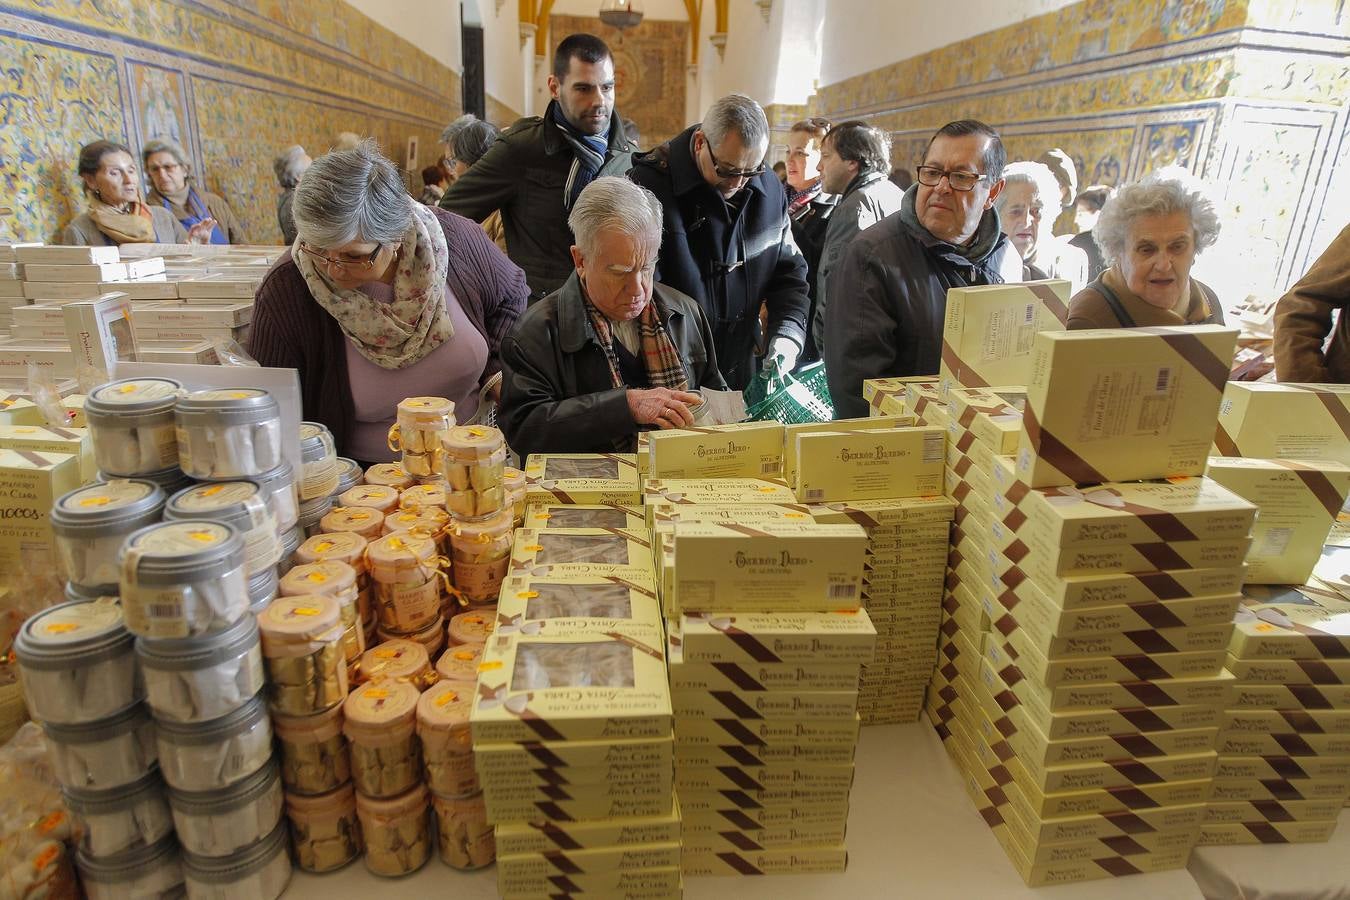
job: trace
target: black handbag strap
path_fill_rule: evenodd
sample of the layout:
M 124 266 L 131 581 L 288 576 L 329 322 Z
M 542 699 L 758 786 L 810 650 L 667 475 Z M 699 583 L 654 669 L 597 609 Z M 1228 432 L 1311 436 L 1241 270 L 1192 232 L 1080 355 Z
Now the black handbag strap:
M 1100 276 L 1088 286 L 1101 294 L 1114 313 L 1121 327 L 1130 328 L 1136 327 L 1136 323 L 1124 307 L 1117 294 L 1105 284 Z

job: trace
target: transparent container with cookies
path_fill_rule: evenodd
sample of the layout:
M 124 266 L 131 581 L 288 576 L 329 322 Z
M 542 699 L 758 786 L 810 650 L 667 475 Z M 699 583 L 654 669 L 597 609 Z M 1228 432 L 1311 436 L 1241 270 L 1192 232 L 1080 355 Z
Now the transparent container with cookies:
M 48 518 L 61 570 L 69 582 L 88 589 L 109 588 L 115 593 L 119 578 L 119 552 L 126 537 L 141 528 L 160 521 L 166 499 L 163 491 L 153 482 L 146 480 L 116 479 L 77 489 L 59 498 L 51 510 Z
M 228 857 L 262 840 L 272 833 L 282 817 L 283 805 L 282 783 L 275 762 L 269 761 L 244 780 L 230 786 L 199 792 L 169 791 L 169 799 L 180 844 L 186 852 L 205 857 Z
M 301 502 L 298 509 L 298 527 L 306 538 L 322 531 L 321 523 L 324 517 L 337 505 L 332 495 L 324 496 Z
M 357 794 L 356 805 L 365 847 L 365 865 L 373 874 L 390 877 L 406 875 L 419 870 L 430 857 L 431 839 L 428 792 L 424 785 L 418 784 L 405 794 L 386 799 L 378 799 Z
M 259 618 L 263 654 L 269 680 L 268 693 L 271 710 L 285 715 L 304 716 L 324 711 L 342 702 L 347 695 L 348 671 L 343 644 L 344 629 L 338 602 L 331 597 L 312 595 L 297 597 L 279 597 L 273 601 Z
M 164 508 L 164 521 L 212 521 L 230 525 L 240 533 L 244 543 L 246 576 L 251 577 L 264 570 L 275 568 L 281 560 L 282 548 L 278 538 L 278 526 L 267 502 L 268 496 L 257 483 L 247 480 L 198 484 L 180 491 L 168 498 Z
M 430 476 L 438 472 L 441 449 L 439 436 L 454 425 L 454 404 L 448 399 L 437 397 L 409 397 L 398 403 L 395 424 L 389 429 L 388 442 L 389 449 L 402 454 L 401 465 L 405 472 L 414 477 Z
M 343 732 L 342 704 L 325 711 L 307 716 L 292 716 L 273 713 L 272 718 L 274 731 L 280 753 L 281 778 L 288 794 L 305 796 L 331 793 L 349 780 L 351 772 L 346 738 Z
M 479 521 L 456 521 L 450 527 L 449 538 L 454 586 L 468 602 L 474 604 L 495 604 L 509 566 L 513 540 L 513 512 L 508 509 L 504 509 Z
M 504 468 L 503 475 L 506 503 L 512 509 L 514 527 L 522 527 L 524 521 L 527 491 L 527 483 L 525 473 L 519 469 L 508 466 Z
M 245 545 L 239 532 L 230 525 L 207 520 L 170 522 L 147 526 L 131 534 L 122 545 L 119 593 L 128 630 L 139 636 L 154 638 L 188 638 L 227 628 L 248 612 L 249 599 L 245 567 Z
M 331 597 L 338 603 L 343 631 L 342 642 L 345 660 L 349 665 L 355 663 L 365 649 L 364 631 L 359 612 L 359 592 L 357 587 L 355 570 L 345 563 L 334 560 L 297 565 L 280 580 L 280 594 L 284 597 L 299 597 L 315 595 Z
M 495 609 L 488 608 L 481 610 L 471 610 L 460 613 L 451 618 L 447 627 L 447 639 L 450 646 L 480 644 L 485 644 L 495 629 Z
M 446 493 L 447 485 L 442 479 L 413 485 L 401 491 L 399 504 L 402 509 L 410 510 L 421 507 L 432 506 L 444 509 L 446 501 Z
M 384 513 L 369 507 L 352 507 L 338 506 L 329 511 L 319 522 L 322 534 L 346 533 L 357 534 L 368 540 L 376 538 L 385 532 L 384 526 L 386 521 Z
M 466 519 L 477 519 L 497 513 L 506 507 L 504 479 L 506 448 L 502 433 L 496 428 L 475 425 L 454 427 L 440 437 L 443 451 L 442 470 L 446 483 L 446 508 L 454 517 Z
M 442 652 L 436 663 L 436 671 L 442 680 L 472 686 L 477 682 L 478 670 L 485 644 L 463 644 L 449 646 Z
M 425 646 L 413 640 L 400 638 L 386 641 L 364 652 L 361 657 L 359 670 L 362 681 L 375 681 L 386 680 L 408 683 L 421 692 L 436 682 L 437 678 Z
M 288 848 L 286 822 L 279 821 L 271 833 L 262 839 L 226 857 L 216 858 L 184 852 L 182 863 L 188 896 L 194 900 L 236 900 L 243 897 L 252 900 L 275 900 L 284 892 L 292 874 L 292 868 Z
M 332 560 L 342 562 L 352 567 L 355 572 L 358 595 L 358 613 L 368 632 L 374 625 L 374 611 L 370 601 L 370 580 L 364 554 L 369 543 L 366 539 L 354 533 L 320 533 L 305 540 L 294 553 L 296 565 Z
M 326 794 L 303 796 L 287 792 L 285 800 L 286 815 L 290 822 L 296 865 L 303 871 L 314 873 L 330 872 L 342 868 L 363 851 L 361 826 L 357 815 L 355 791 L 351 783 L 345 783 Z
M 184 897 L 185 891 L 180 851 L 175 837 L 171 832 L 154 843 L 108 857 L 97 857 L 84 851 L 78 852 L 76 861 L 83 889 L 89 900 L 140 900 L 144 898 L 163 900 Z M 46 897 L 46 894 L 27 894 L 23 897 Z M 67 896 L 54 893 L 53 897 Z
M 164 780 L 173 791 L 202 792 L 223 789 L 245 780 L 267 764 L 272 755 L 272 731 L 265 704 L 261 695 L 219 719 L 203 723 L 189 723 L 155 720 L 155 730 L 159 766 Z
M 154 844 L 175 828 L 164 785 L 157 772 L 151 771 L 135 782 L 109 791 L 97 791 L 74 787 L 62 789 L 63 799 L 74 820 L 74 830 L 78 838 L 78 848 L 94 857 L 107 857 Z
M 78 599 L 39 611 L 23 623 L 11 647 L 22 677 L 24 691 L 31 714 L 45 723 L 80 725 L 106 718 L 136 703 L 145 695 L 143 680 L 134 651 L 134 638 L 124 626 L 122 610 L 114 598 Z
M 246 704 L 264 688 L 265 678 L 258 627 L 254 616 L 246 615 L 228 629 L 196 639 L 137 639 L 136 650 L 146 688 L 146 701 L 157 719 L 180 722 L 204 722 L 217 719 Z
M 429 659 L 435 659 L 440 655 L 445 643 L 445 629 L 443 617 L 438 616 L 436 620 L 421 631 L 408 634 L 399 634 L 390 632 L 377 628 L 375 633 L 377 638 L 376 644 L 399 639 L 404 639 L 417 642 L 425 648 Z
M 478 792 L 480 787 L 475 767 L 469 717 L 473 699 L 473 686 L 451 682 L 440 682 L 425 692 L 419 701 L 417 709 L 417 733 L 421 743 L 424 780 L 431 792 L 437 796 L 456 797 L 465 796 Z
M 484 797 L 481 792 L 470 796 L 458 798 L 432 796 L 438 827 L 438 841 L 440 856 L 444 864 L 457 869 L 477 869 L 492 864 L 495 859 L 495 841 L 492 826 L 488 823 Z
M 416 738 L 416 711 L 420 693 L 412 684 L 382 679 L 364 684 L 354 690 L 343 704 L 344 730 L 348 743 L 353 782 L 360 796 L 375 798 L 393 797 L 404 793 L 419 783 L 421 775 L 420 746 Z
M 97 387 L 86 396 L 84 408 L 87 425 L 90 431 L 95 462 L 100 472 L 106 475 L 121 477 L 140 476 L 178 469 L 178 455 L 174 411 L 183 386 L 179 381 L 166 378 L 132 378 L 114 381 Z
M 413 485 L 415 481 L 413 477 L 406 472 L 398 462 L 374 464 L 365 471 L 362 483 L 373 485 L 383 485 L 393 487 L 397 490 L 401 491 Z
M 337 497 L 339 504 L 344 507 L 358 507 L 372 509 L 385 515 L 397 508 L 400 494 L 399 490 L 391 486 L 366 483 L 352 488 Z
M 333 435 L 326 426 L 315 422 L 300 422 L 299 435 L 302 467 L 299 488 L 300 500 L 306 500 L 333 494 L 337 491 L 340 477 Z
M 419 531 L 402 531 L 386 535 L 368 544 L 366 559 L 372 583 L 372 600 L 380 628 L 400 634 L 419 632 L 440 618 L 444 579 L 443 572 L 450 562 L 441 555 L 434 536 Z
M 255 476 L 274 469 L 283 461 L 283 444 L 280 408 L 274 397 L 266 390 L 242 387 L 196 391 L 179 398 L 175 407 L 176 434 L 179 466 L 190 477 L 202 480 L 230 480 Z

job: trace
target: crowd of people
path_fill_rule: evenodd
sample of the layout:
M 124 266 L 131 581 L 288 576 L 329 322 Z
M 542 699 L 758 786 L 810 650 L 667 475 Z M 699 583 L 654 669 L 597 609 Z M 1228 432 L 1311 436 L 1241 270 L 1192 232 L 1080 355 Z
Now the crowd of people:
M 889 135 L 865 121 L 804 120 L 791 127 L 784 164 L 767 167 L 770 133 L 764 109 L 748 95 L 731 94 L 714 101 L 700 122 L 646 152 L 638 151 L 636 127 L 615 111 L 615 73 L 611 50 L 595 36 L 577 33 L 559 43 L 548 78 L 549 106 L 503 131 L 466 115 L 442 133 L 442 160 L 423 170 L 421 198 L 409 197 L 403 176 L 374 143 L 347 132 L 317 160 L 295 145 L 277 156 L 278 224 L 289 249 L 264 280 L 256 298 L 249 349 L 261 364 L 299 370 L 306 418 L 329 426 L 345 454 L 367 464 L 389 458 L 383 436 L 400 397 L 423 394 L 449 397 L 465 419 L 484 402 L 499 404 L 498 421 L 517 452 L 632 451 L 639 430 L 691 425 L 701 390 L 744 389 L 764 366 L 784 371 L 822 359 L 838 416 L 864 416 L 863 379 L 936 373 L 948 289 L 1053 278 L 1070 283 L 1069 329 L 1223 323 L 1221 298 L 1190 274 L 1197 256 L 1217 241 L 1221 221 L 1201 185 L 1182 169 L 1164 169 L 1121 187 L 1078 186 L 1073 162 L 1060 149 L 1010 163 L 997 130 L 977 120 L 952 121 L 935 131 L 915 169 L 892 165 Z M 77 165 L 89 206 L 63 234 L 68 244 L 239 243 L 246 239 L 227 201 L 195 184 L 188 154 L 171 142 L 149 141 L 140 159 L 152 187 L 144 196 L 136 159 L 125 145 L 99 140 L 83 148 Z M 1350 299 L 1349 228 L 1277 306 L 1275 350 L 1281 380 L 1350 380 L 1350 326 L 1338 312 Z

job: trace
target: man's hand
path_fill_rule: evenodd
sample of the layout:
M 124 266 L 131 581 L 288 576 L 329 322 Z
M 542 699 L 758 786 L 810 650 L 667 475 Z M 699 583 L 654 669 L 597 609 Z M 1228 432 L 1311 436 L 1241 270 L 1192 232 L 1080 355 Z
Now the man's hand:
M 663 388 L 645 390 L 627 390 L 627 397 L 629 408 L 635 422 L 640 425 L 652 425 L 662 429 L 690 427 L 695 422 L 688 406 L 701 400 L 697 394 Z
M 779 358 L 779 370 L 784 374 L 790 373 L 797 363 L 801 348 L 789 338 L 783 337 L 777 337 L 771 342 L 768 355 L 770 359 Z
M 188 242 L 191 244 L 207 244 L 209 243 L 216 224 L 214 219 L 208 217 L 193 225 L 188 232 Z

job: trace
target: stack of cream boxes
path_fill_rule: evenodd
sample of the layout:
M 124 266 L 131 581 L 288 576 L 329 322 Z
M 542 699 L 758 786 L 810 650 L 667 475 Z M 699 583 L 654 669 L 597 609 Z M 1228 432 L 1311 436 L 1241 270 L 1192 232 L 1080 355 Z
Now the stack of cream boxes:
M 531 457 L 527 462 L 527 527 L 518 530 L 510 568 L 499 598 L 497 626 L 484 651 L 471 719 L 475 753 L 489 818 L 495 824 L 499 892 L 504 898 L 579 895 L 678 898 L 682 893 L 680 808 L 674 794 L 671 702 L 650 544 L 644 531 L 621 528 L 640 496 L 633 455 L 587 454 Z
M 1256 508 L 1216 482 L 1201 477 L 1235 339 L 1235 332 L 1208 326 L 1188 329 L 1144 328 L 1129 331 L 1045 333 L 1036 336 L 1016 456 L 992 455 L 991 473 L 956 457 L 966 477 L 953 479 L 956 489 L 988 476 L 992 509 L 966 490 L 953 561 L 940 667 L 934 678 L 930 712 L 943 724 L 949 749 L 967 774 L 968 786 L 1020 874 L 1033 886 L 1183 867 L 1204 823 L 1217 763 L 1216 740 L 1233 680 L 1223 669 Z M 996 411 L 973 414 L 965 427 L 973 433 L 980 415 L 1002 416 L 997 389 L 994 402 L 968 392 L 951 398 L 962 412 L 987 403 Z M 979 436 L 964 446 L 983 459 Z

